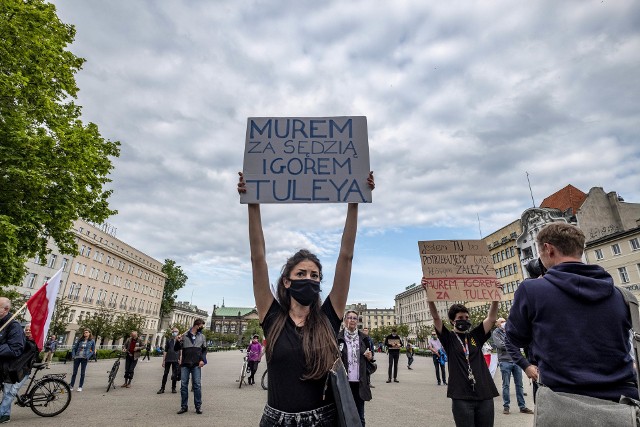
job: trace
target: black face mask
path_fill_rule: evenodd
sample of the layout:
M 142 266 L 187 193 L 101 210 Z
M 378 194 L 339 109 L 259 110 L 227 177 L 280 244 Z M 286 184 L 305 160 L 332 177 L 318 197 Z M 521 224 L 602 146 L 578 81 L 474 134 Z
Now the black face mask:
M 469 330 L 471 326 L 471 322 L 469 320 L 462 319 L 454 321 L 454 324 L 457 330 L 464 332 L 468 331 Z
M 197 328 L 198 333 L 199 332 L 202 332 L 204 328 L 204 326 L 201 326 Z
M 318 299 L 318 296 L 320 292 L 320 282 L 310 279 L 303 279 L 301 280 L 290 280 L 291 285 L 288 289 L 289 295 L 299 303 L 304 306 L 308 306 Z

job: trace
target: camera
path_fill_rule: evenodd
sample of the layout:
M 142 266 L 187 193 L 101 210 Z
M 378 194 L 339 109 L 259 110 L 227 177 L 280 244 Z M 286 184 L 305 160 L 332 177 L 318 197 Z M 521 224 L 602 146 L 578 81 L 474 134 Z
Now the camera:
M 544 275 L 547 271 L 539 257 L 529 262 L 525 265 L 528 275 L 532 278 L 537 278 Z

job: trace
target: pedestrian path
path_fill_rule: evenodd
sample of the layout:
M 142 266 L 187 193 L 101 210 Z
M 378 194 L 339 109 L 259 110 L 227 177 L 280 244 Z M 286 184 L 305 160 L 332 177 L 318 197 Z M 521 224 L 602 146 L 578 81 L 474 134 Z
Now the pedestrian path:
M 85 427 L 117 425 L 125 425 L 133 427 L 149 425 L 203 425 L 217 427 L 254 427 L 258 425 L 268 394 L 259 385 L 238 387 L 237 380 L 242 362 L 242 353 L 237 351 L 208 354 L 209 363 L 203 370 L 203 415 L 196 415 L 193 406 L 193 393 L 189 395 L 189 412 L 181 415 L 176 414 L 180 407 L 180 394 L 165 393 L 160 395 L 156 394 L 160 387 L 163 370 L 160 358 L 152 358 L 150 362 L 138 362 L 131 388 L 125 389 L 119 387 L 123 381 L 123 364 L 116 382 L 117 387 L 106 394 L 107 372 L 114 361 L 89 362 L 83 392 L 73 392 L 71 404 L 65 412 L 58 416 L 46 419 L 37 416 L 28 408 L 12 407 L 11 426 L 31 427 L 39 423 L 46 423 L 47 427 L 78 425 Z M 434 369 L 431 358 L 416 357 L 411 371 L 406 368 L 406 357 L 401 354 L 398 377 L 399 383 L 387 383 L 387 354 L 376 353 L 379 368 L 372 378 L 374 386 L 372 401 L 365 404 L 367 427 L 385 427 L 390 425 L 437 426 L 452 426 L 451 403 L 446 397 L 446 387 L 436 385 Z M 502 397 L 497 397 L 494 401 L 496 427 L 533 426 L 533 416 L 517 413 L 517 405 L 512 405 L 512 415 L 502 415 Z M 50 370 L 41 371 L 47 373 L 66 372 L 69 381 L 72 370 L 72 363 L 62 364 L 53 364 Z M 526 406 L 533 408 L 530 385 L 525 378 Z M 256 377 L 260 377 L 265 367 L 264 360 L 260 365 Z M 496 375 L 496 387 L 501 391 L 499 371 Z M 516 403 L 513 383 L 511 389 L 511 402 Z

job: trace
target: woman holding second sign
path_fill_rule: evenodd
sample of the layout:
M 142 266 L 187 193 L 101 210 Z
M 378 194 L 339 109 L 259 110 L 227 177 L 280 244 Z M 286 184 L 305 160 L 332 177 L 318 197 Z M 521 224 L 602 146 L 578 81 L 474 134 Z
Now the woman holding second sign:
M 277 299 L 272 295 L 266 260 L 266 252 L 259 204 L 248 204 L 249 233 L 254 293 L 258 315 L 267 339 L 266 354 L 268 365 L 268 400 L 259 426 L 335 426 L 336 407 L 329 391 L 325 401 L 323 394 L 328 373 L 338 356 L 336 337 L 347 300 L 357 227 L 358 203 L 349 203 L 332 288 L 323 304 L 320 299 L 320 283 L 322 279 L 322 267 L 318 258 L 307 250 L 301 249 L 286 261 L 277 282 Z M 246 192 L 244 177 L 239 173 L 238 193 Z M 370 188 L 374 188 L 373 172 L 369 172 L 367 182 Z
M 448 357 L 449 367 L 449 382 L 446 396 L 452 399 L 452 411 L 456 427 L 489 427 L 494 425 L 494 407 L 493 398 L 499 395 L 484 358 L 482 350 L 483 344 L 489 339 L 491 330 L 497 318 L 499 301 L 492 301 L 487 316 L 480 325 L 472 329 L 468 309 L 462 304 L 453 304 L 448 311 L 449 320 L 453 328 L 451 331 L 445 327 L 434 302 L 429 300 L 428 304 L 436 332 Z M 423 277 L 421 283 L 426 290 L 429 281 Z M 502 288 L 498 283 L 497 288 Z

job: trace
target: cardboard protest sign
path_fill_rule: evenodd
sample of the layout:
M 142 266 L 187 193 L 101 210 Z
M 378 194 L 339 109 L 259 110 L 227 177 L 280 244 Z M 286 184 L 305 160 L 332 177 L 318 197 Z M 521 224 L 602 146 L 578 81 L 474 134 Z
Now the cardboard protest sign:
M 361 116 L 303 118 L 295 117 L 258 117 L 248 118 L 247 124 L 243 170 L 247 190 L 240 198 L 241 203 L 314 203 L 349 202 L 364 203 L 371 202 L 371 191 L 366 182 L 370 170 L 366 116 Z
M 500 284 L 496 276 L 491 256 L 486 244 L 481 240 L 439 240 L 435 241 L 418 241 L 421 260 L 423 275 L 427 280 L 426 288 L 428 301 L 501 301 L 502 290 L 496 286 Z

